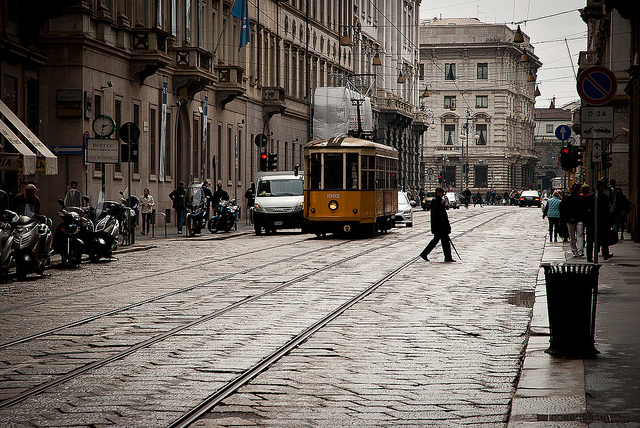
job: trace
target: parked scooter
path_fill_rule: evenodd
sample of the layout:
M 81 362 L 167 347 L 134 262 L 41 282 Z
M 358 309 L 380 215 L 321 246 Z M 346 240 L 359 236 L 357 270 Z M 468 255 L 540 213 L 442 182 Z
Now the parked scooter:
M 208 209 L 209 201 L 202 188 L 202 183 L 192 183 L 187 190 L 186 201 L 185 207 L 187 212 L 185 218 L 188 234 L 190 236 L 194 236 L 201 233 L 202 230 L 205 226 L 208 213 Z
M 7 210 L 0 215 L 0 280 L 4 281 L 9 275 L 10 270 L 15 267 L 15 251 L 13 247 L 13 243 L 14 239 L 12 234 L 13 228 L 19 217 L 15 212 Z
M 93 229 L 92 233 L 88 235 L 86 248 L 91 262 L 97 262 L 102 258 L 111 258 L 113 252 L 118 248 L 118 239 L 120 231 L 120 217 L 123 207 L 121 203 L 113 201 L 104 201 L 98 203 L 95 208 L 90 207 L 90 217 L 93 222 Z M 89 204 L 89 199 L 85 196 L 85 201 Z
M 54 235 L 53 244 L 54 251 L 61 255 L 61 262 L 63 266 L 70 268 L 75 268 L 80 264 L 83 253 L 89 253 L 86 243 L 93 232 L 93 222 L 88 217 L 82 207 L 76 206 L 72 206 L 66 207 L 64 200 L 58 200 L 62 207 L 59 214 L 63 222 L 59 224 Z
M 221 200 L 215 208 L 214 214 L 210 219 L 208 223 L 208 228 L 211 233 L 215 233 L 221 230 L 228 232 L 233 228 L 237 230 L 238 207 L 234 198 L 229 201 Z
M 24 279 L 28 273 L 34 272 L 42 276 L 46 267 L 50 262 L 51 255 L 53 254 L 52 245 L 51 219 L 41 215 L 35 215 L 35 207 L 28 204 L 23 204 L 17 207 L 16 212 L 19 216 L 14 226 L 12 234 L 16 261 L 16 274 L 19 279 Z

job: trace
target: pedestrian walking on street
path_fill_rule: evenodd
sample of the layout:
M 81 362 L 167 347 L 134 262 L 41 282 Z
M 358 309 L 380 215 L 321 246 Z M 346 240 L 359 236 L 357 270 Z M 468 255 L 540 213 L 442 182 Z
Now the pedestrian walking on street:
M 420 256 L 425 260 L 429 262 L 428 255 L 435 247 L 439 240 L 441 243 L 445 262 L 452 262 L 456 261 L 452 258 L 449 234 L 451 233 L 451 228 L 446 210 L 443 201 L 445 190 L 439 187 L 434 190 L 436 195 L 431 204 L 431 230 L 434 235 L 432 239 L 421 253 Z
M 474 201 L 474 207 L 478 204 L 482 207 L 483 202 L 482 200 L 482 196 L 480 192 L 481 191 L 478 191 L 475 196 Z
M 606 184 L 602 179 L 598 181 L 597 200 L 596 198 L 596 192 L 592 193 L 586 199 L 587 206 L 590 210 L 587 215 L 587 261 L 593 262 L 594 257 L 601 250 L 605 261 L 611 258 L 613 254 L 609 252 L 609 233 L 612 226 L 611 215 L 609 209 L 609 198 L 605 192 Z M 597 222 L 594 226 L 594 216 L 593 209 L 596 199 L 597 201 Z M 597 241 L 597 246 L 594 246 L 596 227 L 598 236 Z
M 143 196 L 139 199 L 142 205 L 141 209 L 142 219 L 142 234 L 144 235 L 149 233 L 150 227 L 151 222 L 154 210 L 155 201 L 148 188 L 143 189 Z
M 183 224 L 184 226 L 185 210 L 185 204 L 186 192 L 185 185 L 184 181 L 180 181 L 177 188 L 170 193 L 169 197 L 173 202 L 173 207 L 176 211 L 177 221 L 177 226 L 178 234 L 182 234 Z
M 585 204 L 586 200 L 580 193 L 581 186 L 576 183 L 571 186 L 571 193 L 562 201 L 565 206 L 566 218 L 572 252 L 575 258 L 584 256 L 585 239 L 584 230 L 584 222 L 587 209 Z
M 548 201 L 543 214 L 543 219 L 545 216 L 548 218 L 549 228 L 549 242 L 557 242 L 559 233 L 560 221 L 561 216 L 560 211 L 560 207 L 561 203 L 560 194 L 558 191 L 555 191 L 552 198 Z

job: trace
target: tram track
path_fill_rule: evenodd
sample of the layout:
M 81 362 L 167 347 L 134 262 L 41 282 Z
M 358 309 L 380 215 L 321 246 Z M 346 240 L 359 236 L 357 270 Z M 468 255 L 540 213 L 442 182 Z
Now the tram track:
M 78 377 L 85 373 L 107 365 L 176 335 L 181 332 L 198 325 L 216 318 L 226 313 L 289 287 L 337 266 L 358 258 L 370 252 L 379 250 L 423 234 L 424 230 L 406 234 L 400 239 L 379 245 L 374 248 L 369 248 L 326 264 L 254 295 L 250 295 L 224 307 L 202 316 L 195 320 L 188 322 L 129 347 L 106 358 L 88 363 L 50 381 L 44 382 L 5 400 L 0 402 L 0 409 L 10 407 L 25 400 Z M 223 281 L 233 277 L 307 255 L 311 252 L 318 252 L 317 248 L 307 252 L 291 256 L 257 266 L 239 270 L 217 278 L 147 299 L 100 314 L 43 332 L 0 345 L 1 349 L 56 333 L 68 328 L 93 321 L 102 318 L 173 295 L 181 293 L 219 281 Z M 377 281 L 357 297 L 344 304 L 343 310 L 337 310 L 327 316 L 337 317 L 349 307 L 361 300 L 389 279 L 419 258 L 415 257 L 398 268 Z M 465 234 L 504 215 L 504 213 L 491 217 L 459 234 Z M 288 350 L 292 349 L 304 340 L 303 333 L 287 343 Z M 281 350 L 262 360 L 274 362 L 289 351 Z M 308 329 L 305 337 L 308 337 L 331 320 L 326 321 Z M 324 250 L 354 242 L 350 240 L 326 246 Z M 243 376 L 248 380 L 239 382 L 238 388 L 255 376 L 248 373 Z M 478 215 L 473 215 L 454 222 L 459 222 L 473 219 Z M 265 369 L 257 367 L 253 370 L 256 374 Z

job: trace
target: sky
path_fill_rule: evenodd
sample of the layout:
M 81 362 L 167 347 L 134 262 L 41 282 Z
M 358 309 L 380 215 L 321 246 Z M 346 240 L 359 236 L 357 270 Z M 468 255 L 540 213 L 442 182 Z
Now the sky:
M 538 71 L 537 80 L 541 94 L 536 100 L 536 108 L 548 108 L 553 97 L 557 108 L 579 99 L 576 89 L 576 80 L 572 64 L 577 72 L 579 52 L 586 50 L 587 27 L 580 17 L 578 9 L 586 7 L 586 0 L 422 0 L 420 11 L 420 19 L 445 18 L 478 18 L 481 22 L 506 24 L 514 30 L 520 22 L 521 30 L 530 37 L 535 53 L 543 64 Z

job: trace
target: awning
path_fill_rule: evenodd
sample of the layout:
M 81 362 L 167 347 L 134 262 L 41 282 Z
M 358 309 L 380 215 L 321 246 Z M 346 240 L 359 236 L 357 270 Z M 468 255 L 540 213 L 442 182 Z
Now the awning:
M 19 152 L 24 158 L 24 175 L 32 175 L 36 173 L 36 154 L 31 151 L 11 130 L 6 123 L 0 120 L 0 134 L 4 136 Z
M 58 165 L 57 158 L 5 104 L 0 99 L 0 111 L 11 123 L 33 146 L 40 154 L 46 158 L 46 167 L 45 171 L 46 175 L 58 175 Z M 2 133 L 13 146 L 24 155 L 24 175 L 30 175 L 35 174 L 35 155 L 2 121 L 0 127 Z M 33 157 L 33 169 L 31 173 L 27 172 L 28 168 L 28 163 L 32 161 L 26 159 Z M 28 156 L 23 150 L 28 150 Z M 5 134 L 5 128 L 8 132 Z M 20 146 L 23 146 L 22 150 Z

